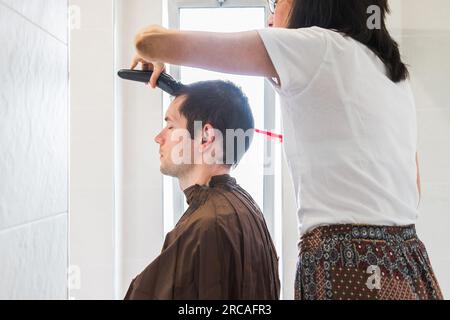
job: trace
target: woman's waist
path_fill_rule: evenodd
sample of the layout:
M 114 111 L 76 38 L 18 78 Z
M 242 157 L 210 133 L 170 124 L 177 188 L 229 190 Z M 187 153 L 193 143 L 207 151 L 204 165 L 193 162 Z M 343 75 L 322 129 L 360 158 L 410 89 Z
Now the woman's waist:
M 391 245 L 414 240 L 418 240 L 416 229 L 414 224 L 400 226 L 378 225 L 354 224 L 335 224 L 333 225 L 319 226 L 301 236 L 299 243 L 299 250 L 304 251 L 317 246 L 318 243 L 324 244 L 341 242 L 346 243 L 370 241 L 376 243 L 386 243 L 387 245 Z

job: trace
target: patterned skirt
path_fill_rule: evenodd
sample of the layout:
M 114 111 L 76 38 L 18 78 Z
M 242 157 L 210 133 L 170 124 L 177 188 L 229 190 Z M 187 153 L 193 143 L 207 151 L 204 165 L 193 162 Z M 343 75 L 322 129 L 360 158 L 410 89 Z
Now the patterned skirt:
M 424 245 L 417 237 L 414 225 L 403 227 L 348 225 L 334 225 L 316 228 L 301 238 L 300 245 L 300 254 L 297 266 L 295 285 L 295 300 L 395 300 L 426 299 L 444 299 L 434 274 Z

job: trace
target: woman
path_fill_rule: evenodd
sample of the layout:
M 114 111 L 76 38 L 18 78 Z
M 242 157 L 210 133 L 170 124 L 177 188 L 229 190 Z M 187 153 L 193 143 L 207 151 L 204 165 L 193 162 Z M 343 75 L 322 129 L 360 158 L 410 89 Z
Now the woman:
M 420 189 L 417 161 L 417 134 L 414 99 L 409 85 L 407 68 L 401 59 L 397 43 L 390 36 L 385 25 L 385 17 L 389 10 L 387 0 L 282 0 L 270 2 L 274 12 L 269 21 L 270 29 L 238 33 L 183 32 L 152 26 L 137 34 L 135 43 L 137 51 L 132 67 L 142 63 L 143 68 L 152 68 L 156 71 L 149 84 L 154 88 L 165 63 L 202 68 L 221 72 L 268 77 L 280 96 L 285 137 L 285 152 L 297 195 L 299 224 L 301 239 L 295 286 L 295 299 L 442 299 L 442 294 L 431 267 L 425 248 L 415 233 Z M 375 19 L 373 27 L 367 19 Z M 373 16 L 366 14 L 375 8 Z

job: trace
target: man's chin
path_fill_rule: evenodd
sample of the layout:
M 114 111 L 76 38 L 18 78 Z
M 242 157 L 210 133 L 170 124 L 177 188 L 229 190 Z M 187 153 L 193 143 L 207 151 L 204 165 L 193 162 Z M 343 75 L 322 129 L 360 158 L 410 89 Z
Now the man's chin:
M 177 178 L 178 178 L 185 175 L 186 174 L 191 170 L 192 166 L 188 165 L 171 165 L 167 166 L 161 163 L 160 167 L 160 171 L 163 175 L 172 177 Z
M 160 167 L 160 170 L 161 174 L 165 175 L 166 176 L 171 176 L 167 170 L 166 170 L 162 167 Z
M 160 167 L 160 171 L 163 175 L 171 177 L 177 178 L 176 172 L 173 171 L 175 170 L 170 170 L 170 169 L 165 167 L 161 165 Z

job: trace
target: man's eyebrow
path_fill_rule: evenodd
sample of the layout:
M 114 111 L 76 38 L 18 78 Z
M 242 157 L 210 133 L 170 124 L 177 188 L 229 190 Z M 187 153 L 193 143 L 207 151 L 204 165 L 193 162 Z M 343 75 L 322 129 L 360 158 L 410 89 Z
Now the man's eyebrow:
M 170 121 L 174 121 L 169 117 L 171 116 L 166 116 L 165 119 L 166 122 Z

